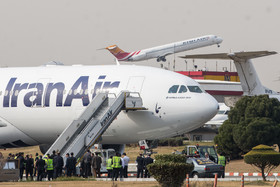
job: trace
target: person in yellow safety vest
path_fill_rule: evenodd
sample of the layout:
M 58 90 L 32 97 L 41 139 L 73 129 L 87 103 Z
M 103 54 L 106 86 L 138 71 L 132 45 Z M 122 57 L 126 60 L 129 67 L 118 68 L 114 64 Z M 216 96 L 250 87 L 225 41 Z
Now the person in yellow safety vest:
M 114 180 L 114 178 L 116 182 L 120 172 L 120 170 L 122 166 L 121 156 L 120 153 L 116 153 L 116 157 L 115 155 L 112 159 L 112 165 L 113 171 L 112 180 Z
M 222 165 L 223 167 L 223 171 L 222 178 L 226 177 L 225 176 L 225 172 L 226 160 L 225 156 L 219 155 L 218 158 L 218 164 Z
M 46 168 L 47 172 L 49 182 L 51 178 L 53 181 L 53 174 L 54 170 L 53 163 L 53 159 L 49 156 L 51 155 L 47 154 L 47 161 L 46 162 L 47 166 L 47 170 Z
M 109 156 L 111 157 L 107 160 L 106 164 L 106 168 L 108 172 L 108 178 L 112 178 L 112 170 L 113 172 L 112 164 L 112 160 L 113 156 Z

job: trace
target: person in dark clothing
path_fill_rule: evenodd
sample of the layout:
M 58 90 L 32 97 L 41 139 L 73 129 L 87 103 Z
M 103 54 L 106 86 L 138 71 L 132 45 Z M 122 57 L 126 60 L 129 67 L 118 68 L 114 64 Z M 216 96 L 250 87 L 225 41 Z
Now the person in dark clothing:
M 84 155 L 83 159 L 85 166 L 85 178 L 88 178 L 89 175 L 90 177 L 91 173 L 91 165 L 92 159 L 90 150 L 87 150 L 87 153 Z
M 70 168 L 71 170 L 71 174 L 72 176 L 76 176 L 76 163 L 77 161 L 75 157 L 74 158 L 74 154 L 75 153 L 71 152 L 71 158 L 70 156 L 71 160 Z
M 53 158 L 53 167 L 54 167 L 54 173 L 53 173 L 53 177 L 55 179 L 57 178 L 57 167 L 56 167 L 57 166 L 57 155 L 54 155 L 54 156 L 52 155 L 51 157 Z M 52 156 L 53 156 L 53 157 Z
M 38 173 L 37 176 L 37 181 L 42 181 L 43 176 L 44 174 L 45 166 L 46 164 L 44 159 L 43 161 L 41 154 L 40 156 L 36 163 L 36 168 Z
M 143 173 L 144 163 L 144 159 L 141 153 L 137 158 L 136 160 L 137 164 L 137 178 L 139 178 L 139 175 L 142 179 L 143 177 Z
M 71 156 L 70 158 L 69 153 L 67 153 L 66 156 L 66 163 L 65 167 L 66 171 L 66 174 L 69 178 L 71 175 L 71 168 L 70 170 L 71 162 Z
M 34 159 L 33 159 L 31 154 L 29 158 L 29 155 L 26 155 L 26 180 L 28 180 L 28 176 L 30 175 L 32 182 L 33 180 L 33 175 L 34 163 Z
M 50 156 L 51 160 L 52 158 L 53 160 L 56 155 L 56 151 L 54 149 L 52 153 L 54 153 Z
M 37 172 L 36 163 L 39 159 L 39 155 L 40 154 L 36 153 L 34 161 L 34 175 L 32 176 L 36 176 Z
M 102 160 L 100 156 L 97 154 L 95 154 L 97 155 L 93 157 L 92 162 L 92 167 L 94 172 L 94 176 L 96 179 L 96 177 L 100 178 L 101 176 L 100 172 Z
M 64 162 L 62 157 L 61 157 L 59 152 L 58 152 L 56 157 L 55 158 L 55 166 L 56 174 L 56 178 L 62 176 L 62 169 L 64 165 Z
M 19 153 L 19 156 L 17 158 L 19 161 L 19 170 L 20 168 L 19 177 L 21 181 L 23 177 L 24 167 L 24 160 L 23 153 Z
M 144 160 L 144 164 L 145 172 L 144 177 L 147 178 L 147 177 L 150 178 L 150 174 L 147 168 L 148 165 L 152 163 L 153 163 L 153 158 L 149 157 L 152 155 L 149 154 Z
M 80 171 L 80 177 L 85 177 L 85 164 L 83 158 L 80 163 L 81 164 Z

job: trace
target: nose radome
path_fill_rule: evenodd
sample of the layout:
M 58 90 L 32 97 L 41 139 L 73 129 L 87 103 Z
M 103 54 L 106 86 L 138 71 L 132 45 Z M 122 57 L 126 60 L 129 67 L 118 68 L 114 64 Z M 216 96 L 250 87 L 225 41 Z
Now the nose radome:
M 223 42 L 223 40 L 220 36 L 219 38 L 218 36 L 217 41 L 219 44 Z
M 205 104 L 203 106 L 203 110 L 205 115 L 203 116 L 205 116 L 205 120 L 209 120 L 213 118 L 217 113 L 219 109 L 219 107 L 218 103 L 215 98 L 208 94 L 204 94 L 204 99 L 203 99 Z

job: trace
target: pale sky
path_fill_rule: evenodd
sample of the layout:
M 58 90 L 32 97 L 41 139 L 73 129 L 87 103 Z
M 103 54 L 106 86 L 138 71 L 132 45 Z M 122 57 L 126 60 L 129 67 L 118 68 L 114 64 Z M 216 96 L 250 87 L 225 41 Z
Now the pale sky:
M 209 1 L 195 0 L 178 0 L 174 1 L 160 0 L 144 0 L 140 1 L 126 0 L 111 1 L 77 0 L 0 0 L 0 66 L 38 66 L 52 60 L 61 62 L 66 65 L 79 64 L 90 65 L 115 64 L 113 56 L 109 52 L 104 50 L 98 51 L 97 49 L 116 44 L 122 49 L 129 52 L 205 35 L 212 34 L 221 36 L 224 40 L 220 48 L 212 46 L 169 56 L 163 65 L 168 67 L 168 60 L 172 65 L 175 56 L 176 70 L 186 70 L 185 60 L 177 57 L 187 54 L 228 52 L 233 51 L 272 50 L 280 53 L 280 0 L 213 0 Z M 263 84 L 276 91 L 280 91 L 280 54 L 264 57 L 253 61 L 257 72 Z M 161 67 L 154 59 L 142 62 L 135 62 L 135 64 Z M 229 67 L 229 61 L 218 61 L 218 70 L 222 70 L 222 67 Z M 216 61 L 207 61 L 206 65 L 211 70 L 216 70 Z M 201 70 L 204 66 L 206 61 L 194 61 Z M 188 70 L 193 69 L 191 60 L 188 64 Z

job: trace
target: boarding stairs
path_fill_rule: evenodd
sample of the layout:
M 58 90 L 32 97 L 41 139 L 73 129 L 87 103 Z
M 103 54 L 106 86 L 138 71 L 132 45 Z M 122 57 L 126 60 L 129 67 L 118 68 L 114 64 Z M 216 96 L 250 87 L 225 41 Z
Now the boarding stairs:
M 64 158 L 64 162 L 66 158 L 66 153 L 70 153 L 73 152 L 75 157 L 81 159 L 87 150 L 91 148 L 99 139 L 106 130 L 121 111 L 122 110 L 146 110 L 143 106 L 142 100 L 139 94 L 140 93 L 122 91 L 119 95 L 112 98 L 112 95 L 108 93 L 101 93 L 97 94 L 91 102 L 82 113 L 79 118 L 75 120 L 70 124 L 67 127 L 60 135 L 44 155 L 50 154 L 51 155 L 53 151 L 60 152 L 60 155 Z

